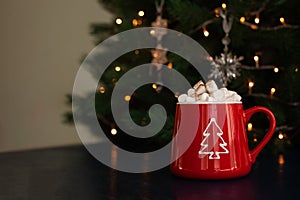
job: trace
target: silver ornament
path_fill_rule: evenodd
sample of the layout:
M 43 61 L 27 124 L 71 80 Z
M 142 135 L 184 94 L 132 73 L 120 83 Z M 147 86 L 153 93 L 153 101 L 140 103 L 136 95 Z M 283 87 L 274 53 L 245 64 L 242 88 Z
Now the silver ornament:
M 207 78 L 222 79 L 225 86 L 227 86 L 228 82 L 229 82 L 233 79 L 238 78 L 236 77 L 240 76 L 239 69 L 241 66 L 241 65 L 240 61 L 243 60 L 243 57 L 240 57 L 234 56 L 230 53 L 225 54 L 223 53 L 222 52 L 221 56 L 217 56 L 213 59 L 214 58 L 209 59 L 211 60 L 212 69 L 211 70 L 211 74 Z

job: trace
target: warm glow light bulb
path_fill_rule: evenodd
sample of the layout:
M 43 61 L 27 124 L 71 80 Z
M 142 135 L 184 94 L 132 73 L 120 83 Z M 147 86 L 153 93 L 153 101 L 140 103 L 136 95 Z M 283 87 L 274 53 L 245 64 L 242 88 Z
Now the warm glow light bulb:
M 252 123 L 248 123 L 247 125 L 247 129 L 248 131 L 252 131 L 253 127 Z
M 155 30 L 150 30 L 150 34 L 153 35 L 155 34 Z
M 132 21 L 132 25 L 135 26 L 139 25 L 138 24 L 138 20 L 137 19 L 133 19 Z
M 143 12 L 142 10 L 138 12 L 138 14 L 140 17 L 144 16 L 145 12 L 144 14 L 144 10 Z
M 254 86 L 254 82 L 250 81 L 248 84 L 249 88 L 252 88 Z
M 226 9 L 227 5 L 224 3 L 222 3 L 222 8 L 225 9 Z
M 152 87 L 153 89 L 157 89 L 157 85 L 154 83 L 153 82 Z
M 275 93 L 276 89 L 275 88 L 271 88 L 270 93 L 272 95 Z
M 102 85 L 99 89 L 100 93 L 105 93 L 105 89 Z
M 172 69 L 173 65 L 172 62 L 169 62 L 168 64 L 168 68 L 171 69 Z
M 279 72 L 279 68 L 275 67 L 274 70 L 275 73 L 278 73 Z
M 254 22 L 257 24 L 259 24 L 260 20 L 258 16 L 254 19 Z
M 297 66 L 294 71 L 295 71 L 296 74 L 299 70 Z
M 220 12 L 218 8 L 217 8 L 213 11 L 215 12 L 215 16 L 218 17 L 220 16 Z
M 111 129 L 111 134 L 114 135 L 116 135 L 117 134 L 117 130 L 114 128 Z
M 121 22 L 123 22 L 121 18 L 118 18 L 114 21 L 117 22 L 115 23 L 119 25 L 123 23 Z
M 115 71 L 119 72 L 120 70 L 121 72 L 121 67 L 120 66 L 116 66 L 115 69 Z
M 280 21 L 282 24 L 285 24 L 285 19 L 282 17 L 281 16 Z
M 278 137 L 281 141 L 284 137 L 284 135 L 280 132 L 278 136 Z
M 250 28 L 254 30 L 258 29 L 258 26 L 254 25 L 251 25 Z
M 241 23 L 244 23 L 245 21 L 245 17 L 241 17 L 240 20 Z
M 281 153 L 278 158 L 278 163 L 279 165 L 283 165 L 285 162 L 284 157 Z
M 203 31 L 204 36 L 207 37 L 209 36 L 209 32 L 205 29 Z
M 257 62 L 259 61 L 259 57 L 257 56 L 258 55 L 254 56 L 254 61 Z
M 131 97 L 130 95 L 126 95 L 124 98 L 125 101 L 130 101 Z

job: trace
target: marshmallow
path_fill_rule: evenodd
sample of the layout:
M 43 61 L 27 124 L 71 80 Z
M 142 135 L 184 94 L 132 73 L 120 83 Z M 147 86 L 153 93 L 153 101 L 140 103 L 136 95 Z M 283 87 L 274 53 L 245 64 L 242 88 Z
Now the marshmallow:
M 214 92 L 214 91 L 218 90 L 218 88 L 216 84 L 213 80 L 209 80 L 206 84 L 206 90 L 210 93 Z
M 200 94 L 206 93 L 206 89 L 204 85 L 199 86 L 196 90 L 196 94 L 198 95 L 202 95 Z
M 220 88 L 219 90 L 223 91 L 225 93 L 225 97 L 226 96 L 228 92 L 227 88 Z
M 226 102 L 229 102 L 234 101 L 234 97 L 232 95 L 231 97 L 227 97 L 226 100 Z
M 189 97 L 195 97 L 195 89 L 192 88 L 188 90 L 187 93 Z
M 202 80 L 201 80 L 192 87 L 196 90 L 201 86 L 205 86 L 205 85 Z
M 183 94 L 178 97 L 178 102 L 183 103 L 181 102 L 186 102 L 187 95 L 185 94 Z
M 204 93 L 198 96 L 198 100 L 203 101 L 207 101 L 209 97 L 209 94 L 208 93 Z
M 233 98 L 235 102 L 236 101 L 240 101 L 242 99 L 240 95 L 236 94 L 235 94 Z
M 215 101 L 217 100 L 213 97 L 209 96 L 208 99 L 209 102 L 214 101 Z
M 197 100 L 195 98 L 188 96 L 186 98 L 186 102 L 195 102 Z
M 220 89 L 221 90 L 217 90 L 211 93 L 211 96 L 215 98 L 217 102 L 218 101 L 225 101 L 226 100 L 225 97 L 225 91 Z
M 229 97 L 233 96 L 233 95 L 237 94 L 237 93 L 233 91 L 227 90 L 226 94 L 226 98 Z
M 234 102 L 238 102 L 242 100 L 241 96 L 236 93 L 236 92 L 228 90 L 227 88 L 220 88 L 219 90 L 216 84 L 212 79 L 205 84 L 201 81 L 200 81 L 187 91 L 187 94 L 183 94 L 178 97 L 178 101 L 182 103 L 183 102 L 191 103 L 200 102 L 216 102 L 214 101 L 221 102 L 229 102 L 233 101 Z

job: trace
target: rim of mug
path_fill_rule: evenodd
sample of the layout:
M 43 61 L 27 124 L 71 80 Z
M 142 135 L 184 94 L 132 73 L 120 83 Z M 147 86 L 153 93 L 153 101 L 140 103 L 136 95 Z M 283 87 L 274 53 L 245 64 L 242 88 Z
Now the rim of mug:
M 187 105 L 192 104 L 190 105 L 205 104 L 242 104 L 242 102 L 240 101 L 230 101 L 226 102 L 216 101 L 213 101 L 209 102 L 178 102 L 176 103 L 180 105 L 181 104 Z

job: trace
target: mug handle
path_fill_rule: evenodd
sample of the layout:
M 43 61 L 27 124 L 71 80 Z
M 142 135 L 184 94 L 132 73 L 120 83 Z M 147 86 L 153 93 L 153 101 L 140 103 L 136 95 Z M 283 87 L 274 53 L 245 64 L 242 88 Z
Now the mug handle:
M 246 124 L 249 121 L 252 115 L 258 112 L 260 112 L 264 113 L 268 116 L 270 124 L 269 127 L 268 131 L 262 140 L 254 149 L 250 151 L 250 158 L 252 163 L 254 163 L 256 159 L 256 158 L 261 151 L 269 141 L 274 133 L 276 125 L 276 121 L 274 116 L 272 112 L 268 109 L 264 107 L 260 106 L 255 106 L 257 107 L 253 107 L 244 111 L 246 120 Z

